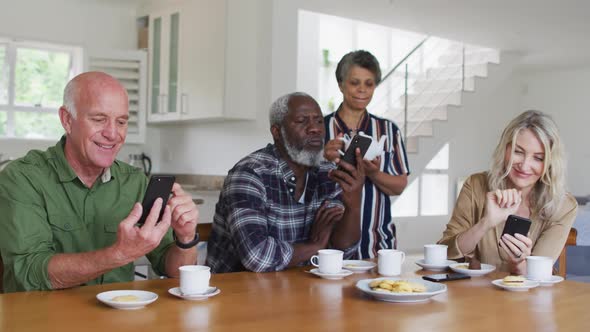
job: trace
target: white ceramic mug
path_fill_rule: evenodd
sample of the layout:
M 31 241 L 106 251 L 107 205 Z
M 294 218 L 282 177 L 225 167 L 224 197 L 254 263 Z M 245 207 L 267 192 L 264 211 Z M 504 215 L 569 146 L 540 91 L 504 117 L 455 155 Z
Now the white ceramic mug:
M 378 274 L 386 276 L 396 276 L 401 274 L 401 270 L 402 264 L 405 260 L 405 253 L 401 251 L 393 249 L 382 249 L 378 251 Z
M 312 256 L 310 260 L 311 264 L 319 268 L 320 273 L 333 274 L 338 273 L 342 270 L 343 262 L 343 251 L 339 250 L 331 249 L 323 249 L 318 251 L 318 255 Z
M 201 265 L 187 265 L 179 267 L 180 275 L 180 290 L 183 295 L 187 295 L 200 294 L 204 293 L 208 290 L 209 286 L 209 281 L 211 276 L 210 267 Z
M 424 246 L 424 263 L 430 265 L 445 265 L 447 258 L 447 250 L 448 246 L 439 244 L 428 244 Z
M 527 267 L 527 271 L 526 278 L 531 280 L 544 281 L 551 279 L 552 273 L 553 261 L 550 257 L 538 256 L 526 256 Z

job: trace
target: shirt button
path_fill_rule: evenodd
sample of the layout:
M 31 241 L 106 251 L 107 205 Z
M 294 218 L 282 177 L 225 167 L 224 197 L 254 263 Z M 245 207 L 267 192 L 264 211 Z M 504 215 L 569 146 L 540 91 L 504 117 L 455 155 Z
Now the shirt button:
M 64 226 L 64 227 L 66 230 L 70 230 L 72 226 L 71 225 L 70 223 L 66 223 Z
M 295 181 L 295 177 L 293 177 L 295 176 L 291 177 L 290 181 L 291 179 L 291 181 Z
M 290 192 L 293 192 L 293 189 L 289 189 Z

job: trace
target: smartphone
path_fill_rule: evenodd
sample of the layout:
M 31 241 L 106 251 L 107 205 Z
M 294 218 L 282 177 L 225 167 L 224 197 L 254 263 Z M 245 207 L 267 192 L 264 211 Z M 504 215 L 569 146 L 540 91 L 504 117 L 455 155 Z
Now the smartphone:
M 421 277 L 425 280 L 436 282 L 440 282 L 458 280 L 467 279 L 471 278 L 470 276 L 465 274 L 459 273 L 450 273 L 446 274 L 434 274 Z
M 150 212 L 154 203 L 157 198 L 162 198 L 163 200 L 162 208 L 158 218 L 158 222 L 161 220 L 164 212 L 164 208 L 170 196 L 174 182 L 175 182 L 175 176 L 167 175 L 160 175 L 156 176 L 151 176 L 142 204 L 143 209 L 141 217 L 137 223 L 137 225 L 141 226 L 145 223 L 146 219 Z
M 509 234 L 513 236 L 517 233 L 522 235 L 527 236 L 531 225 L 531 221 L 529 219 L 521 217 L 514 215 L 509 215 L 506 221 L 502 234 Z
M 356 167 L 356 148 L 360 148 L 361 156 L 364 156 L 372 142 L 371 138 L 359 135 L 355 135 L 352 140 L 349 146 L 345 152 L 341 159 L 352 165 Z

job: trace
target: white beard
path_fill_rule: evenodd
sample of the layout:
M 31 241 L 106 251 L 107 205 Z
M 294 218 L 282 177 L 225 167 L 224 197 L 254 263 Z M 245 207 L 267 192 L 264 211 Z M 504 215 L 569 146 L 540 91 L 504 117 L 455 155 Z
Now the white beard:
M 318 151 L 308 151 L 303 148 L 299 148 L 289 142 L 284 127 L 281 127 L 282 142 L 285 148 L 287 153 L 292 160 L 296 163 L 302 165 L 311 167 L 315 167 L 320 166 L 321 162 L 325 160 L 323 154 L 323 147 Z

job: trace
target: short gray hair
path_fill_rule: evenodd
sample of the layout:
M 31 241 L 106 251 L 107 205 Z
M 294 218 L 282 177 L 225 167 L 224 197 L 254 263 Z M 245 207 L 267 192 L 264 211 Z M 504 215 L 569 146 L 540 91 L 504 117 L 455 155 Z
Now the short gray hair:
M 345 80 L 351 67 L 356 65 L 369 71 L 374 75 L 375 84 L 378 85 L 381 81 L 382 76 L 380 66 L 378 61 L 374 55 L 367 51 L 363 50 L 359 50 L 350 52 L 343 56 L 339 62 L 337 66 L 335 74 L 337 81 L 339 85 Z
M 78 93 L 78 87 L 75 79 L 71 79 L 67 84 L 64 90 L 63 101 L 63 106 L 66 110 L 71 116 L 75 120 L 77 115 L 75 107 L 75 98 Z
M 302 92 L 294 92 L 282 96 L 273 102 L 270 108 L 269 114 L 270 126 L 277 125 L 281 126 L 284 119 L 289 110 L 288 105 L 292 97 L 296 97 L 300 96 L 303 97 L 307 97 L 313 99 L 309 94 Z

